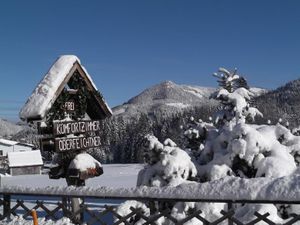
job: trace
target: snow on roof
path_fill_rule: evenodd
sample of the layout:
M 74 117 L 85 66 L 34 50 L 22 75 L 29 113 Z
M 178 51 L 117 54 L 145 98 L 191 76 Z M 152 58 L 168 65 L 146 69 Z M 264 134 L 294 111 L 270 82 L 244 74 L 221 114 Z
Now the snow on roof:
M 32 147 L 30 148 L 36 147 L 32 144 L 28 143 L 18 142 L 17 145 L 19 145 L 27 147 Z
M 53 99 L 58 88 L 64 80 L 77 60 L 80 63 L 79 59 L 75 56 L 71 55 L 66 55 L 58 58 L 56 62 L 52 66 L 41 82 L 37 86 L 22 109 L 21 108 L 20 117 L 24 119 L 28 118 L 32 118 L 42 116 L 44 116 L 45 112 L 52 106 L 51 102 Z
M 73 67 L 75 63 L 78 63 L 82 68 L 94 89 L 97 90 L 96 86 L 93 82 L 91 78 L 83 66 L 81 66 L 79 58 L 73 55 L 64 55 L 59 57 L 49 70 L 42 80 L 37 86 L 23 107 L 20 112 L 20 119 L 37 118 L 43 118 L 48 111 L 52 106 L 56 99 L 57 91 L 62 83 L 63 83 Z M 110 109 L 104 101 L 104 104 L 107 106 L 108 112 Z
M 19 145 L 23 146 L 32 147 L 33 149 L 34 145 L 27 143 L 22 143 L 15 141 L 5 139 L 1 138 L 0 140 L 0 144 L 6 145 L 9 146 Z
M 40 150 L 37 150 L 33 151 L 15 152 L 10 152 L 8 153 L 8 157 L 9 167 L 31 166 L 39 165 L 43 165 L 43 163 L 41 154 Z
M 0 139 L 0 144 L 8 145 L 9 146 L 13 146 L 17 144 L 18 144 L 18 142 L 10 140 L 4 139 Z

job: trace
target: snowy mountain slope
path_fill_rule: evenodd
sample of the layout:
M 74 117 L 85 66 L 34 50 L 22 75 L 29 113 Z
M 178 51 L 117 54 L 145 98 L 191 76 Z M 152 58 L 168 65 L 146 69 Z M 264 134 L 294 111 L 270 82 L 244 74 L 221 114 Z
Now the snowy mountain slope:
M 163 112 L 168 115 L 182 110 L 195 107 L 208 106 L 212 107 L 217 106 L 217 102 L 210 98 L 211 94 L 215 92 L 217 88 L 186 85 L 180 85 L 175 83 L 171 81 L 166 81 L 151 87 L 145 90 L 138 95 L 132 98 L 127 102 L 122 105 L 118 106 L 113 109 L 114 116 L 120 116 L 131 117 L 139 113 L 144 113 L 148 115 L 151 115 L 159 112 Z M 256 96 L 266 93 L 266 89 L 256 88 L 251 88 L 251 90 L 254 94 Z
M 0 119 L 0 136 L 4 137 L 6 136 L 10 136 L 15 134 L 22 130 L 24 127 L 2 119 Z
M 159 84 L 149 88 L 144 91 L 140 94 L 138 96 L 134 97 L 128 101 L 128 104 L 139 104 L 153 102 L 160 100 L 164 100 L 167 99 L 171 101 L 181 101 L 185 100 L 185 103 L 191 103 L 198 100 L 203 98 L 204 97 L 208 98 L 215 90 L 215 88 L 198 87 L 196 86 L 178 85 L 171 81 L 166 81 Z
M 216 101 L 209 99 L 210 95 L 216 90 L 215 88 L 183 85 L 176 84 L 171 81 L 166 81 L 159 84 L 149 88 L 143 91 L 143 92 L 129 100 L 128 102 L 122 105 L 113 108 L 114 116 L 128 116 L 130 117 L 135 115 L 138 113 L 144 113 L 150 115 L 158 111 L 162 111 L 171 113 L 180 110 L 192 107 L 204 105 L 216 105 Z
M 12 136 L 12 140 L 20 142 L 24 142 L 38 146 L 39 140 L 37 137 L 38 133 L 36 129 L 33 128 L 28 126 L 24 126 L 23 129 L 13 135 Z

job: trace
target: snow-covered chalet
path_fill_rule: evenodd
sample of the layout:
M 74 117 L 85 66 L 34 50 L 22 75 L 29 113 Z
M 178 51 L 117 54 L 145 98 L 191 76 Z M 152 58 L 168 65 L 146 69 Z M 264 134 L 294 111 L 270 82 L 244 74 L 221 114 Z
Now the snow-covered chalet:
M 40 150 L 33 150 L 35 151 L 23 152 L 9 152 L 8 155 L 8 163 L 9 171 L 10 175 L 14 176 L 16 175 L 37 174 L 41 174 L 41 171 L 43 164 L 42 156 L 41 155 Z

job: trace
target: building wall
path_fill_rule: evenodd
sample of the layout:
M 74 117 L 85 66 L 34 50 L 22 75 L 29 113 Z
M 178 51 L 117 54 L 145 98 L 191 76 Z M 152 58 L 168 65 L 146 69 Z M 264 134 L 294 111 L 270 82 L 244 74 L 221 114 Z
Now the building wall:
M 7 156 L 7 153 L 13 151 L 13 146 L 4 145 L 0 144 L 0 151 L 2 151 L 2 156 Z
M 15 145 L 11 146 L 0 144 L 0 151 L 2 151 L 2 156 L 7 156 L 7 153 L 10 152 L 25 151 L 31 151 L 32 149 L 31 147 L 22 145 Z M 0 155 L 1 157 L 1 153 Z
M 37 174 L 41 174 L 41 166 L 28 166 L 26 167 L 16 167 L 10 168 L 10 173 L 12 176 L 23 175 Z

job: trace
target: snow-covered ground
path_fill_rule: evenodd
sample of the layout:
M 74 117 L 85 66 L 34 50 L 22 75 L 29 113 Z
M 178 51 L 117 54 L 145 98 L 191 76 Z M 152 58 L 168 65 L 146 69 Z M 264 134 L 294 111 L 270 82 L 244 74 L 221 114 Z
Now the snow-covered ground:
M 138 172 L 142 169 L 143 165 L 139 164 L 112 164 L 108 165 L 104 165 L 104 173 L 102 176 L 88 180 L 86 184 L 87 188 L 79 188 L 80 190 L 71 188 L 67 188 L 64 179 L 56 180 L 50 180 L 47 175 L 40 175 L 5 177 L 1 177 L 2 185 L 2 189 L 5 191 L 11 187 L 12 189 L 26 192 L 26 186 L 34 192 L 42 193 L 43 191 L 48 194 L 49 185 L 57 193 L 69 193 L 78 194 L 82 193 L 90 195 L 96 195 L 100 196 L 102 192 L 107 196 L 123 196 L 130 197 L 134 196 L 147 197 L 175 198 L 194 199 L 243 199 L 253 200 L 257 199 L 266 200 L 296 200 L 300 198 L 299 191 L 300 184 L 299 180 L 300 170 L 298 169 L 293 175 L 280 178 L 252 178 L 252 180 L 235 177 L 226 177 L 222 179 L 200 184 L 189 182 L 183 184 L 176 187 L 142 187 L 135 189 L 136 185 Z M 67 225 L 72 224 L 69 219 L 63 218 L 58 221 L 49 221 L 41 217 L 39 220 L 39 225 L 59 225 L 63 224 Z M 9 224 L 32 224 L 32 221 L 16 217 L 9 221 L 1 221 L 0 225 Z M 109 200 L 95 201 L 90 201 L 86 198 L 86 202 L 90 208 L 100 210 L 103 205 L 108 203 Z M 45 197 L 45 202 L 48 208 L 54 209 L 55 205 L 55 200 Z M 31 199 L 30 197 L 26 200 L 28 208 L 32 208 L 36 199 Z M 122 202 L 109 202 L 109 204 L 118 204 Z M 19 186 L 19 188 L 13 187 L 14 186 Z M 108 218 L 109 222 L 112 219 Z
M 140 164 L 108 164 L 103 166 L 104 170 L 104 174 L 99 177 L 88 179 L 86 182 L 86 186 L 92 187 L 95 186 L 105 186 L 118 188 L 123 187 L 136 187 L 137 175 L 143 166 Z M 1 176 L 1 186 L 16 186 L 40 188 L 50 186 L 67 186 L 65 179 L 51 180 L 49 179 L 48 175 L 26 175 L 22 176 Z
M 88 179 L 85 185 L 91 187 L 98 186 L 105 186 L 117 188 L 131 188 L 136 186 L 137 175 L 143 166 L 144 165 L 138 164 L 110 164 L 106 165 L 103 165 L 104 170 L 104 174 L 99 177 Z M 65 180 L 65 179 L 54 180 L 50 180 L 47 175 L 26 175 L 22 176 L 1 176 L 1 186 L 16 186 L 36 188 L 41 188 L 49 186 L 67 186 Z M 39 225 L 67 225 L 72 224 L 68 218 L 63 218 L 57 221 L 46 220 L 43 218 L 39 218 Z M 0 225 L 18 225 L 33 224 L 32 220 L 25 220 L 21 218 L 16 217 L 9 221 L 0 221 Z M 92 207 L 96 208 L 99 204 L 102 205 L 105 203 L 92 203 Z M 48 208 L 55 207 L 51 205 L 51 200 L 47 200 L 49 203 Z

